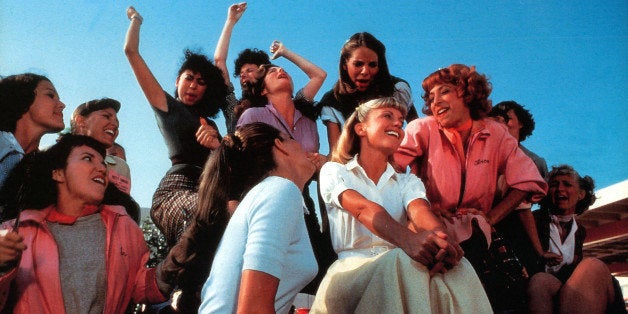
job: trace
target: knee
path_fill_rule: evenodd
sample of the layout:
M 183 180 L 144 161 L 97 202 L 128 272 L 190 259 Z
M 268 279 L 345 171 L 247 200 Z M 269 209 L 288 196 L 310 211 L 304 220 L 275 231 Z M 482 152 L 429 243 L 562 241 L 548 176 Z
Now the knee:
M 603 276 L 607 275 L 610 276 L 610 271 L 605 263 L 598 259 L 594 258 L 584 258 L 578 265 L 575 271 L 586 273 L 592 276 Z
M 609 269 L 603 262 L 598 259 L 594 258 L 585 258 L 579 263 L 567 282 L 571 284 L 576 283 L 578 284 L 587 282 L 589 284 L 596 282 L 605 282 L 610 281 L 611 274 Z
M 541 272 L 532 276 L 529 281 L 527 289 L 527 294 L 531 297 L 537 295 L 554 295 L 559 291 L 561 286 L 561 282 L 557 278 L 550 274 Z

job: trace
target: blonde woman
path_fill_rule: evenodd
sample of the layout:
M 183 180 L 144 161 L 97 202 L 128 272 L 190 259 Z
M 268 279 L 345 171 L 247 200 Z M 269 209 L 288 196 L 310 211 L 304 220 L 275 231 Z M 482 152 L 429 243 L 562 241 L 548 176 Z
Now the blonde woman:
M 391 97 L 372 100 L 360 105 L 347 121 L 331 160 L 322 167 L 320 176 L 321 192 L 328 212 L 333 246 L 340 257 L 329 269 L 317 293 L 312 309 L 313 313 L 346 313 L 350 312 L 369 313 L 416 313 L 430 311 L 434 313 L 486 313 L 492 310 L 478 278 L 459 247 L 446 232 L 443 224 L 430 210 L 422 182 L 414 175 L 396 173 L 388 161 L 399 146 L 404 135 L 402 128 L 407 109 Z

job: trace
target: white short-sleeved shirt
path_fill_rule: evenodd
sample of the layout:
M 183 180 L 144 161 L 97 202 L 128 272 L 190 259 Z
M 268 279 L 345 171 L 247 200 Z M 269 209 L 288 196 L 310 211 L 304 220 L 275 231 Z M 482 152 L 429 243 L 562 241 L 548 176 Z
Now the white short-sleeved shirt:
M 235 313 L 237 309 L 237 301 L 240 281 L 243 270 L 254 270 L 263 272 L 279 279 L 279 284 L 275 300 L 275 312 L 287 314 L 297 293 L 311 281 L 317 273 L 317 265 L 309 239 L 303 215 L 303 199 L 300 191 L 293 182 L 281 177 L 272 176 L 265 179 L 249 191 L 237 208 L 229 222 L 215 256 L 209 277 L 203 287 L 201 296 L 202 303 L 198 313 Z
M 394 86 L 395 90 L 392 96 L 398 102 L 406 106 L 408 110 L 414 106 L 410 86 L 406 83 L 402 81 L 398 81 Z M 326 122 L 330 122 L 338 124 L 340 128 L 344 127 L 345 119 L 340 111 L 332 107 L 326 106 L 321 107 L 321 121 Z
M 357 249 L 366 249 L 380 246 L 384 246 L 391 249 L 396 247 L 374 234 L 341 206 L 338 198 L 341 193 L 350 189 L 356 191 L 369 200 L 381 205 L 394 219 L 402 224 L 407 224 L 406 208 L 414 199 L 426 199 L 425 189 L 423 184 L 419 178 L 412 174 L 397 174 L 389 163 L 387 168 L 378 181 L 377 185 L 367 176 L 363 168 L 357 163 L 357 155 L 346 164 L 331 162 L 325 163 L 320 172 L 320 184 L 321 194 L 326 206 L 328 216 L 333 247 L 339 254 L 343 251 Z

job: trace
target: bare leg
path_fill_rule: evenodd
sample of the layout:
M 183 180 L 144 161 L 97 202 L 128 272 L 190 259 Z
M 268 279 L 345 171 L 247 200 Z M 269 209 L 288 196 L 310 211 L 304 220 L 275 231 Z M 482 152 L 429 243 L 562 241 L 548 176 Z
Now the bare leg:
M 553 313 L 554 301 L 556 296 L 557 296 L 562 284 L 557 278 L 550 274 L 541 272 L 534 275 L 530 280 L 528 287 L 529 309 L 531 313 Z
M 614 292 L 610 272 L 606 265 L 600 260 L 593 258 L 585 258 L 578 264 L 573 273 L 564 285 L 560 292 L 559 303 L 561 313 L 585 313 L 589 314 L 604 313 L 607 305 L 614 297 Z

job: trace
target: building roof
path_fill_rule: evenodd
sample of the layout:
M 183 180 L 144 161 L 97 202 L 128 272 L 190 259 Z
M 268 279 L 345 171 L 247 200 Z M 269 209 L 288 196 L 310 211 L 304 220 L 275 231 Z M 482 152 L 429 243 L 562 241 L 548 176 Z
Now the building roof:
M 584 256 L 595 257 L 605 262 L 616 276 L 628 276 L 628 179 L 618 183 L 596 191 L 597 200 L 586 212 L 577 217 L 578 222 L 586 227 L 587 235 L 584 245 Z

